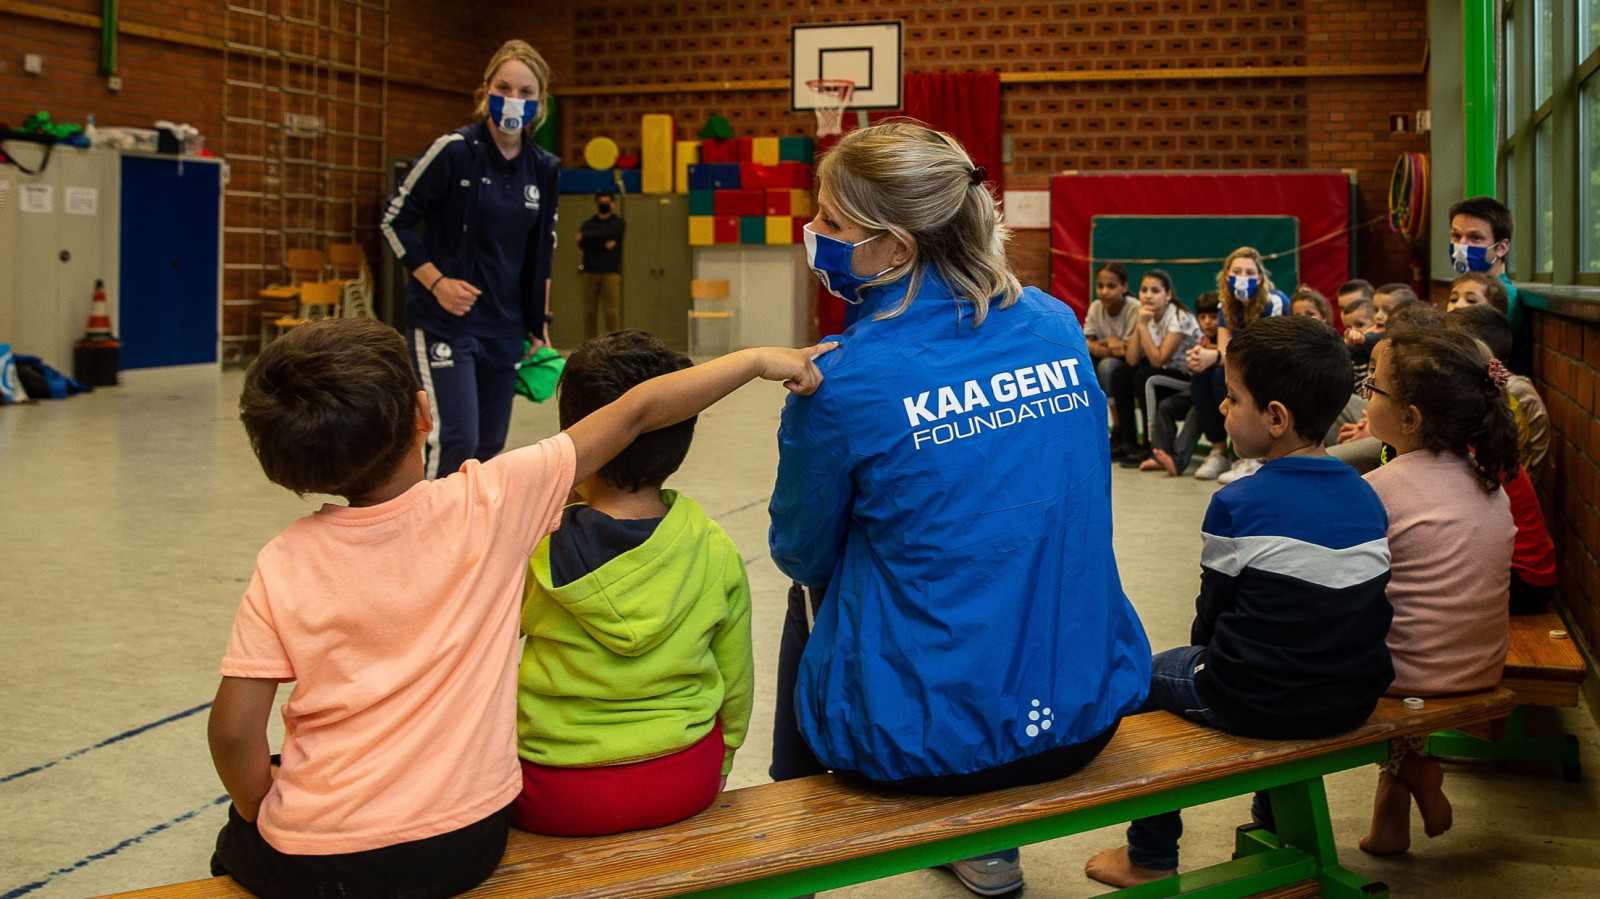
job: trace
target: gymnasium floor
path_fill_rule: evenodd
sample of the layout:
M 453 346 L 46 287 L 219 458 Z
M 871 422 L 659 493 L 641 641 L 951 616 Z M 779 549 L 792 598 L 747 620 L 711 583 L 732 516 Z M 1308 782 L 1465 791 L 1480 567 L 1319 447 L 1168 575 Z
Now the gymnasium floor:
M 6 684 L 0 699 L 0 899 L 81 897 L 204 876 L 213 837 L 226 812 L 204 740 L 205 713 L 234 611 L 260 545 L 318 503 L 272 486 L 260 475 L 235 415 L 240 372 L 167 371 L 126 373 L 123 386 L 64 401 L 0 409 L 0 489 L 6 521 L 0 532 L 0 652 Z M 1504 771 L 1482 765 L 1450 765 L 1446 787 L 1455 804 L 1455 829 L 1437 840 L 1417 839 L 1408 857 L 1375 860 L 1354 848 L 1367 823 L 1375 771 L 1346 772 L 1327 781 L 1342 857 L 1348 868 L 1391 884 L 1396 896 L 1594 896 L 1600 856 L 1600 761 L 1596 730 L 1585 710 L 1561 710 L 1549 723 L 1579 734 L 1590 781 L 1571 786 L 1547 770 Z M 738 757 L 731 786 L 764 782 L 773 681 L 785 583 L 766 555 L 766 503 L 775 468 L 774 436 L 783 390 L 757 383 L 704 414 L 687 465 L 671 485 L 699 499 L 743 548 L 752 581 L 759 686 L 751 739 Z M 1123 579 L 1157 650 L 1185 643 L 1198 581 L 1198 525 L 1213 485 L 1116 469 L 1117 545 Z M 1121 841 L 1119 827 L 1024 849 L 1028 897 L 1084 897 L 1105 891 L 1080 873 L 1089 853 Z M 1233 826 L 1248 819 L 1246 799 L 1204 806 L 1187 815 L 1185 868 L 1226 859 Z M 969 894 L 944 873 L 918 872 L 829 894 L 844 897 L 965 897 Z M 518 402 L 510 443 L 531 442 L 555 431 L 555 409 Z

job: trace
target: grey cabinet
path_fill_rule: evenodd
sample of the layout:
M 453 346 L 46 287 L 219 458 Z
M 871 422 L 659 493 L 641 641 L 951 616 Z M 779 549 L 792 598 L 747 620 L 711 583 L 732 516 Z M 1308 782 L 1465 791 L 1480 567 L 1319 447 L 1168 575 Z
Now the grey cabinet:
M 687 239 L 688 196 L 683 194 L 651 195 L 631 194 L 618 197 L 619 213 L 626 221 L 621 288 L 622 327 L 648 330 L 673 347 L 683 351 L 687 346 L 687 318 L 692 261 Z M 551 310 L 554 320 L 551 326 L 551 341 L 560 349 L 572 349 L 583 341 L 583 309 L 577 268 L 582 258 L 575 239 L 581 224 L 596 213 L 592 195 L 567 194 L 562 196 L 557 246 L 552 265 Z

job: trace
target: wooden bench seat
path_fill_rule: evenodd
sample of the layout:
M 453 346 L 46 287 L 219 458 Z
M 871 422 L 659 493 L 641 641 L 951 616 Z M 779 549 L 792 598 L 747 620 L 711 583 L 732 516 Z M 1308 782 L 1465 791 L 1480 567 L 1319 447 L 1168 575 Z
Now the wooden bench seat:
M 1356 899 L 1386 895 L 1386 887 L 1365 882 L 1339 866 L 1321 776 L 1374 763 L 1387 755 L 1387 740 L 1503 717 L 1516 705 L 1511 691 L 1497 691 L 1429 700 L 1421 710 L 1408 710 L 1397 699 L 1383 699 L 1374 715 L 1357 730 L 1323 740 L 1263 741 L 1234 736 L 1161 712 L 1127 718 L 1107 748 L 1088 767 L 1068 778 L 1041 785 L 963 797 L 921 797 L 872 789 L 855 780 L 827 775 L 730 791 L 703 813 L 670 827 L 597 838 L 553 838 L 514 831 L 501 867 L 470 897 L 722 897 L 789 896 L 861 882 L 1270 788 L 1279 832 L 1240 831 L 1236 860 L 1118 893 L 1131 899 L 1198 893 L 1210 897 L 1250 895 L 1315 880 L 1322 896 Z M 244 897 L 248 894 L 227 877 L 119 894 L 127 899 Z
M 1575 735 L 1529 736 L 1526 730 L 1526 707 L 1578 707 L 1581 686 L 1587 674 L 1585 662 L 1568 627 L 1556 611 L 1534 615 L 1510 617 L 1510 643 L 1500 686 L 1516 694 L 1518 706 L 1505 720 L 1479 730 L 1465 732 L 1455 729 L 1429 737 L 1428 753 L 1437 756 L 1523 762 L 1546 762 L 1562 765 L 1564 779 L 1575 783 L 1581 780 L 1579 747 Z M 1566 636 L 1552 637 L 1551 631 L 1566 631 Z

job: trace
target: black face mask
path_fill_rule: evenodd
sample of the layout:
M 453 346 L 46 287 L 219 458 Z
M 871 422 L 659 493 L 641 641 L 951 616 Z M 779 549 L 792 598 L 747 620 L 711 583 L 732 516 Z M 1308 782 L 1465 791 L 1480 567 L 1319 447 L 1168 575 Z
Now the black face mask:
M 607 215 L 611 213 L 613 208 L 612 204 L 608 202 L 600 202 L 598 205 L 598 212 L 602 215 Z

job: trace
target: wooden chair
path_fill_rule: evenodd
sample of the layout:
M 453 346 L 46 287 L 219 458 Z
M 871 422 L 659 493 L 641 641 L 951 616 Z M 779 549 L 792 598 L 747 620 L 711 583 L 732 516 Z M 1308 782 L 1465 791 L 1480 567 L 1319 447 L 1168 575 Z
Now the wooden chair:
M 295 327 L 320 319 L 341 317 L 344 282 L 336 281 L 308 281 L 301 284 L 296 315 L 280 317 L 273 323 L 279 336 Z
M 284 264 L 288 277 L 287 285 L 271 284 L 260 292 L 261 308 L 260 312 L 261 344 L 263 349 L 274 335 L 273 329 L 278 320 L 295 317 L 299 311 L 299 303 L 302 283 L 321 281 L 325 259 L 321 250 L 314 249 L 288 249 Z
M 690 285 L 691 307 L 688 312 L 688 349 L 690 355 L 696 355 L 699 323 L 706 320 L 721 320 L 725 322 L 726 336 L 722 352 L 727 352 L 733 345 L 733 310 L 730 295 L 730 282 L 726 280 L 692 280 Z

